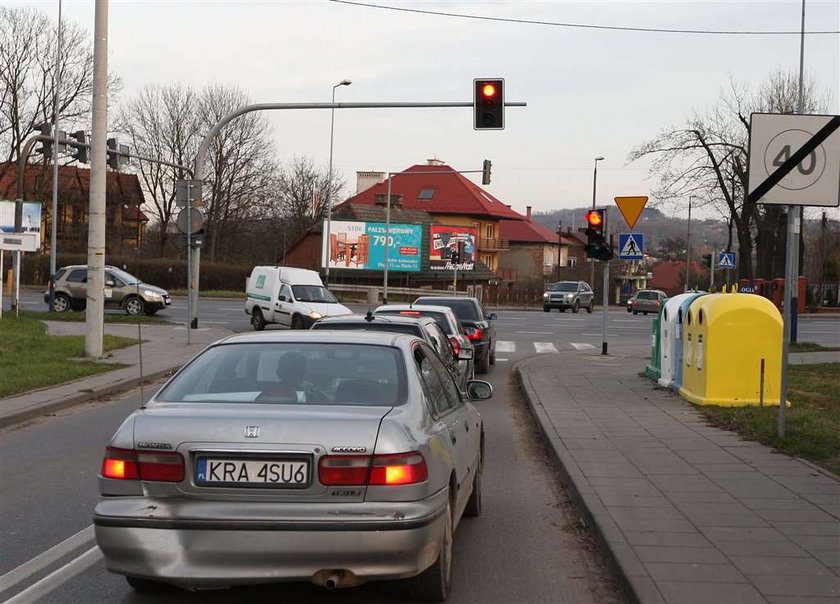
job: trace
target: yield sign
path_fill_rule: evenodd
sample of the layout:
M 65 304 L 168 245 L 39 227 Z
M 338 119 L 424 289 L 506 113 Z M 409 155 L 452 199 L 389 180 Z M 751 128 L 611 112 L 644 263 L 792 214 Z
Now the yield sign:
M 629 197 L 614 197 L 615 201 L 629 228 L 633 229 L 640 215 L 648 200 L 648 196 L 633 196 Z

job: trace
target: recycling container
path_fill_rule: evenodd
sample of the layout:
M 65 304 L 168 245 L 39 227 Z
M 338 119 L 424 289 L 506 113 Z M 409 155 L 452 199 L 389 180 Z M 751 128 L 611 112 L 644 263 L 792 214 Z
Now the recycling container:
M 687 309 L 691 302 L 704 294 L 692 293 L 683 293 L 668 299 L 663 307 L 661 320 L 660 365 L 660 375 L 658 382 L 661 387 L 674 388 L 677 374 L 682 369 L 678 359 L 682 360 L 682 344 L 683 338 L 682 334 L 684 313 L 683 308 Z
M 656 380 L 660 379 L 661 369 L 661 334 L 662 316 L 664 305 L 661 305 L 656 316 L 653 320 L 652 326 L 651 345 L 651 359 L 650 363 L 646 368 L 646 376 L 651 379 Z
M 678 391 L 682 397 L 695 404 L 724 406 L 775 405 L 779 404 L 783 324 L 779 310 L 766 298 L 754 294 L 726 293 L 701 296 L 690 305 L 684 321 L 683 364 L 682 384 Z

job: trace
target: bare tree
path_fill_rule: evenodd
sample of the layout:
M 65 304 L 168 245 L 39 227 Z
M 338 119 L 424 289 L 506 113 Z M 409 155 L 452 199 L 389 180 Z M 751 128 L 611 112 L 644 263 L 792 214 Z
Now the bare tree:
M 148 85 L 118 111 L 114 128 L 129 137 L 132 148 L 142 155 L 159 159 L 181 166 L 191 166 L 196 154 L 199 143 L 199 124 L 197 118 L 199 100 L 197 94 L 190 87 L 179 84 L 168 86 Z M 176 211 L 176 180 L 189 177 L 185 170 L 150 162 L 137 162 L 135 167 L 145 191 L 147 204 L 160 228 L 156 232 L 158 240 L 158 253 L 164 257 L 168 235 L 167 226 L 173 221 Z
M 716 106 L 704 114 L 695 113 L 682 127 L 667 128 L 654 138 L 639 145 L 628 155 L 629 162 L 645 157 L 652 158 L 651 173 L 658 175 L 659 185 L 654 193 L 660 200 L 677 205 L 684 205 L 690 196 L 695 196 L 695 207 L 708 207 L 734 226 L 739 248 L 738 271 L 741 278 L 751 279 L 754 273 L 752 259 L 754 246 L 757 253 L 757 274 L 767 277 L 775 276 L 784 265 L 784 231 L 780 207 L 745 203 L 749 126 L 749 117 L 752 112 L 792 113 L 797 109 L 798 79 L 795 74 L 780 71 L 771 75 L 752 96 L 747 86 L 732 82 Z M 809 79 L 804 89 L 805 113 L 815 113 L 827 104 L 827 98 L 819 98 L 814 81 Z

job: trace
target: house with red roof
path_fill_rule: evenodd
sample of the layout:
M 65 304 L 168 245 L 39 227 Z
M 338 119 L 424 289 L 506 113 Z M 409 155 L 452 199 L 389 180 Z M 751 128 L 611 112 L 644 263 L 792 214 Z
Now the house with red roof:
M 502 279 L 520 282 L 544 281 L 548 279 L 559 278 L 560 268 L 568 266 L 570 247 L 577 245 L 577 240 L 568 233 L 555 232 L 531 219 L 531 206 L 527 206 L 525 220 L 504 219 L 499 222 L 501 238 L 507 242 L 509 251 L 499 257 L 498 273 Z
M 137 175 L 108 171 L 106 177 L 106 240 L 108 254 L 115 254 L 139 248 L 145 236 L 148 219 L 141 208 L 145 198 Z M 90 170 L 71 166 L 59 166 L 57 245 L 58 250 L 63 253 L 85 253 L 87 249 L 88 215 L 90 187 Z M 52 226 L 51 206 L 53 170 L 51 164 L 26 164 L 24 172 L 24 201 L 42 201 L 42 234 L 50 234 Z M 18 172 L 17 163 L 0 163 L 0 199 L 15 200 L 18 196 Z M 49 251 L 50 236 L 42 236 L 43 252 Z

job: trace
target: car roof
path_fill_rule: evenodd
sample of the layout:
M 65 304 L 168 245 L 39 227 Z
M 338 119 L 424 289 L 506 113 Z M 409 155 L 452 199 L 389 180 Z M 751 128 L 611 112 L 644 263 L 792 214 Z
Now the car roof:
M 416 297 L 415 302 L 423 300 L 464 300 L 479 303 L 478 299 L 474 297 L 460 296 L 421 296 L 417 298 Z
M 381 310 L 398 311 L 413 310 L 444 313 L 445 314 L 450 313 L 454 314 L 451 308 L 447 306 L 422 304 L 390 304 L 386 305 L 381 305 L 374 310 L 375 313 Z
M 350 314 L 323 318 L 317 322 L 321 324 L 342 323 L 383 323 L 406 324 L 429 323 L 435 323 L 434 318 L 423 316 L 389 315 L 379 315 L 371 314 L 369 319 L 367 315 L 357 314 Z
M 223 345 L 253 343 L 325 343 L 348 344 L 360 344 L 390 346 L 406 345 L 409 341 L 420 340 L 416 336 L 392 332 L 331 330 L 287 330 L 269 331 L 235 334 L 214 343 L 214 345 Z

